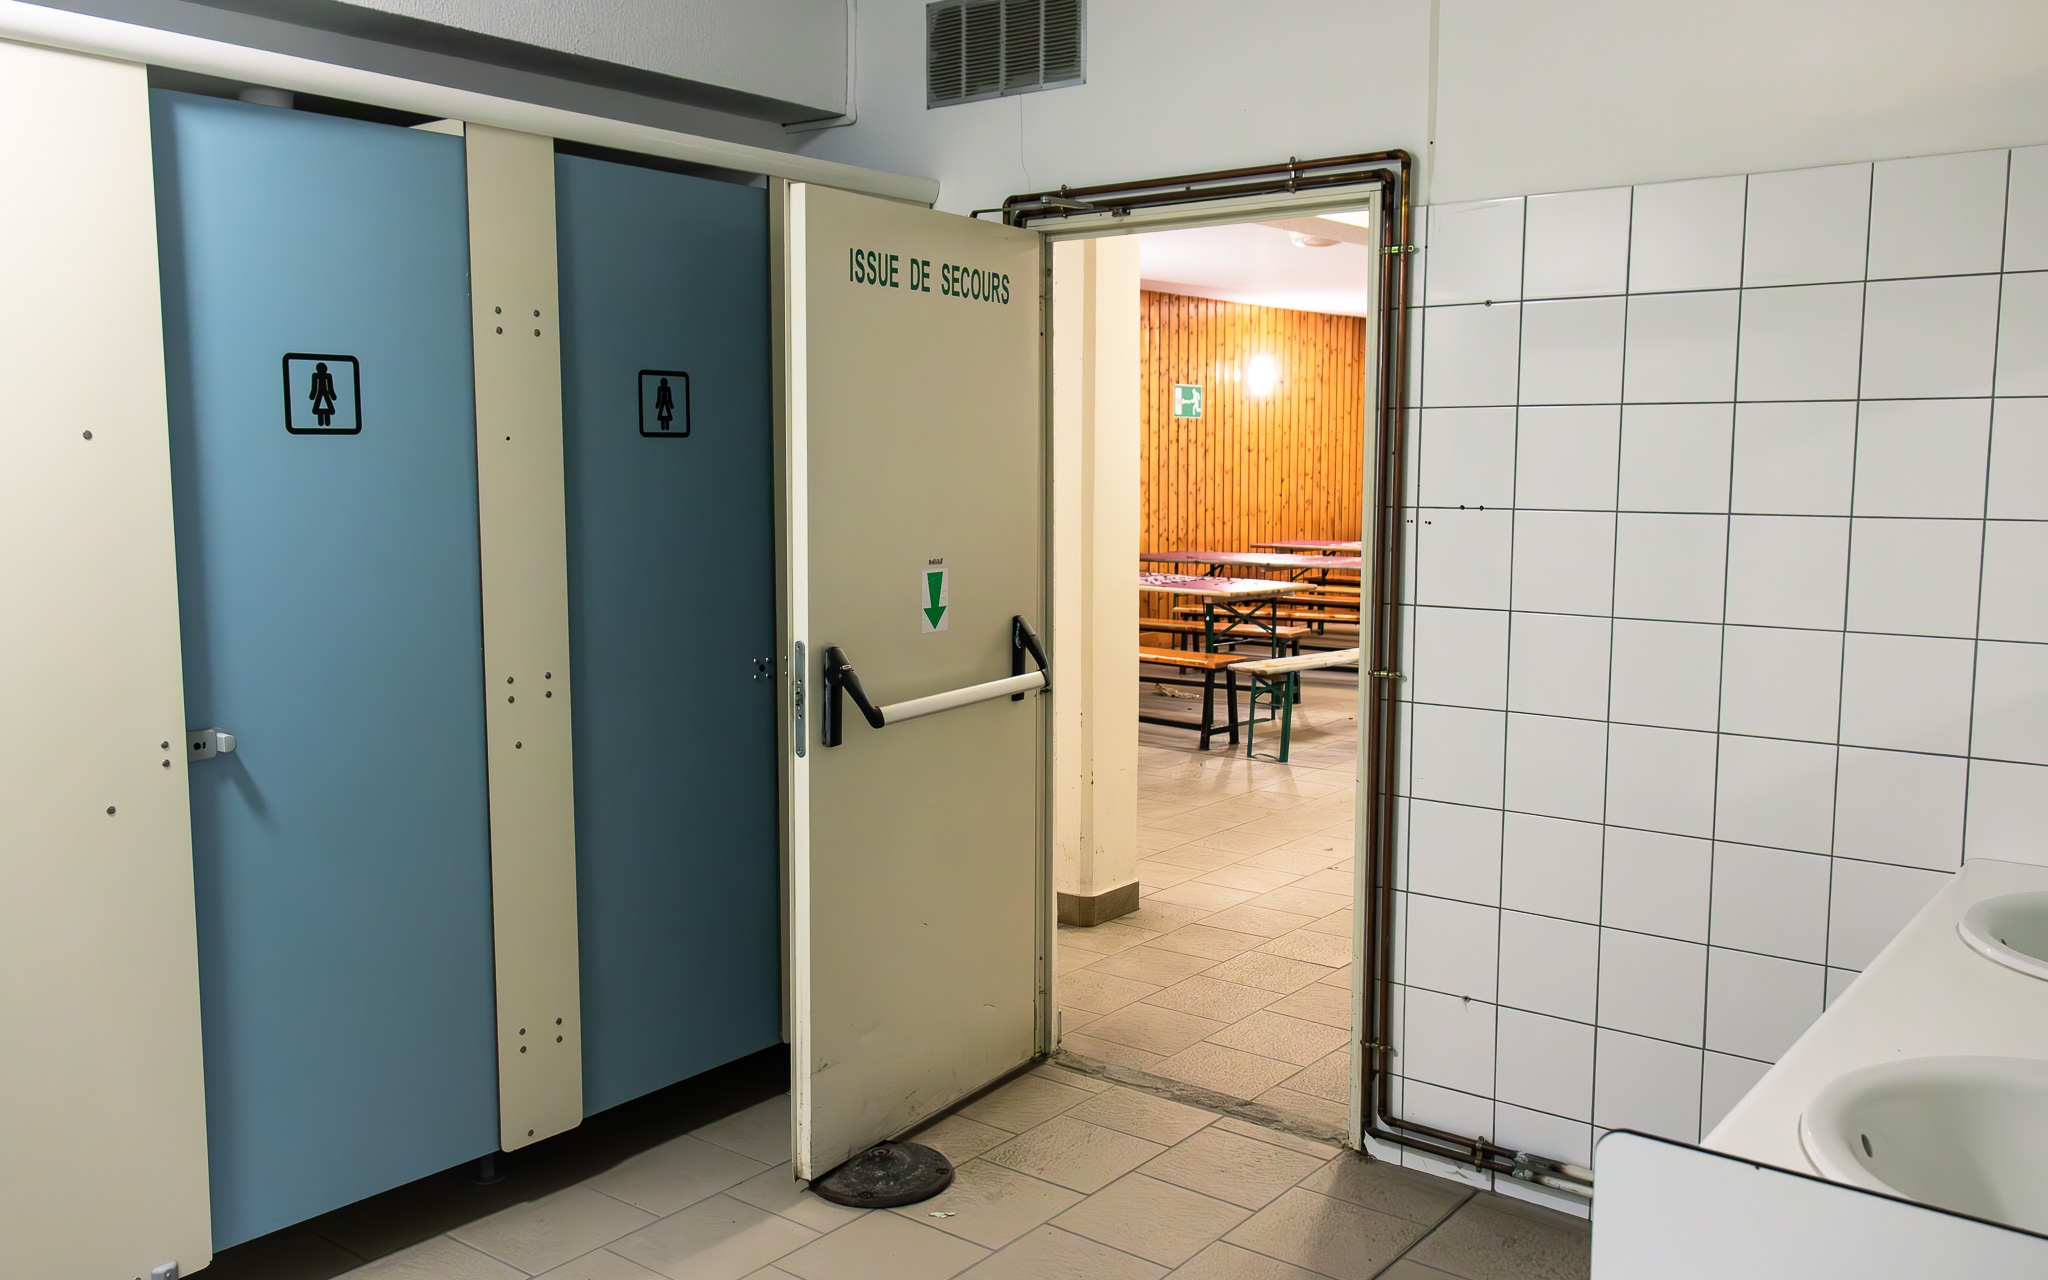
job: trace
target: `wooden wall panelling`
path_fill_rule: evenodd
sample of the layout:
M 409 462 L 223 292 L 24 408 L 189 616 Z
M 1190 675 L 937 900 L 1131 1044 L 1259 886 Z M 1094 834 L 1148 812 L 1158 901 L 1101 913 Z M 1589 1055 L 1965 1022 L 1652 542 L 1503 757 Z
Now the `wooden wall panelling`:
M 1360 486 L 1367 405 L 1366 319 L 1262 307 L 1147 291 L 1141 295 L 1140 535 L 1143 548 L 1248 550 L 1251 542 L 1278 539 L 1356 539 L 1362 526 Z M 1246 384 L 1250 360 L 1261 353 L 1279 361 L 1281 382 L 1267 396 L 1251 396 Z M 1172 385 L 1196 382 L 1204 387 L 1204 418 L 1194 420 L 1172 418 Z M 1168 617 L 1170 601 L 1147 596 L 1143 616 Z

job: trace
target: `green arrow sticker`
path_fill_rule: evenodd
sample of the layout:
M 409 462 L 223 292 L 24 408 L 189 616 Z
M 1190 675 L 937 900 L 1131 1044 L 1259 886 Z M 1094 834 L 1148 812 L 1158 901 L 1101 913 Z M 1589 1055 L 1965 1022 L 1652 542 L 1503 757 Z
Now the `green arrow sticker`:
M 922 632 L 927 634 L 948 629 L 950 574 L 943 557 L 929 559 L 920 573 L 918 604 Z

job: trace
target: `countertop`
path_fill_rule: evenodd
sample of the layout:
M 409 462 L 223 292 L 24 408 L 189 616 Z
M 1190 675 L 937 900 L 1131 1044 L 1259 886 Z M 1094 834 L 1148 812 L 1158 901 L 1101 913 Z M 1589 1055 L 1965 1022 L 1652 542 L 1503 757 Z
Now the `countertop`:
M 1799 1143 L 1798 1121 L 1809 1100 L 1838 1075 L 1863 1066 L 1909 1058 L 1967 1054 L 2048 1059 L 2048 982 L 2010 969 L 1975 952 L 1957 933 L 1957 922 L 1968 907 L 1983 899 L 2009 893 L 2048 890 L 2048 867 L 1980 859 L 1970 861 L 1901 931 L 1704 1140 L 1706 1148 L 1803 1173 L 1816 1172 Z

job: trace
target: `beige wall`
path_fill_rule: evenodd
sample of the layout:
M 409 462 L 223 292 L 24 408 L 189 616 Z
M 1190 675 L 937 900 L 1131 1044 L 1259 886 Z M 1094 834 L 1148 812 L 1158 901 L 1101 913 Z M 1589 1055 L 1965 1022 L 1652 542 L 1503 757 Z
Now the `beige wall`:
M 1139 379 L 1137 237 L 1060 242 L 1053 250 L 1053 542 L 1054 546 L 1053 839 L 1056 890 L 1091 898 L 1136 880 L 1137 610 Z

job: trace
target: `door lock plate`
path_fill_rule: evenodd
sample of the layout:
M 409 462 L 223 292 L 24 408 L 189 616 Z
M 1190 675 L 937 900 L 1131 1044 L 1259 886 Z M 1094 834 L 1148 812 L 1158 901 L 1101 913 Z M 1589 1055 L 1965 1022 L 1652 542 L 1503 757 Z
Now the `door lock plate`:
M 806 663 L 804 643 L 798 640 L 793 647 L 792 679 L 793 734 L 795 755 L 802 759 L 807 751 L 806 732 L 805 686 Z
M 236 739 L 233 735 L 217 728 L 190 730 L 186 736 L 189 762 L 210 759 L 219 754 L 233 753 L 236 749 Z

